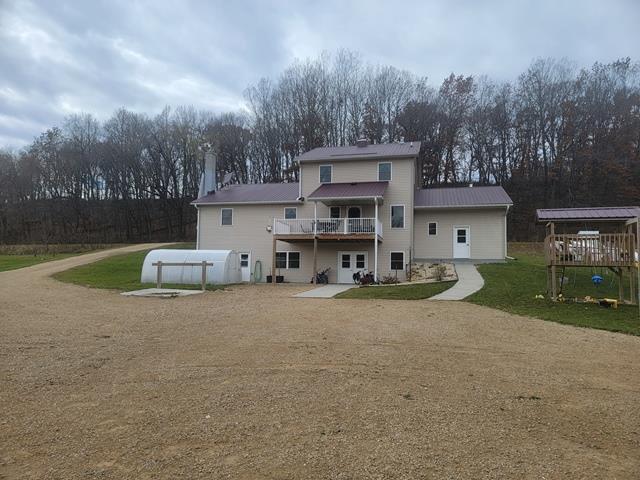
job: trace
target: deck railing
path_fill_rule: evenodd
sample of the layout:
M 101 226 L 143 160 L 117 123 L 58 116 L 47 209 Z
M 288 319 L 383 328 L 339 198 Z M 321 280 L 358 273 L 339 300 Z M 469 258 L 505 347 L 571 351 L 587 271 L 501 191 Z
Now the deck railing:
M 610 234 L 578 235 L 574 234 L 558 234 L 548 235 L 545 239 L 545 257 L 547 265 L 570 266 L 603 266 L 626 267 L 634 266 L 638 259 L 638 254 L 636 247 L 635 235 L 626 233 L 614 233 Z
M 382 222 L 373 218 L 329 218 L 307 219 L 282 219 L 274 218 L 273 223 L 273 235 L 312 235 L 335 234 L 349 235 L 354 234 L 377 234 L 382 238 Z

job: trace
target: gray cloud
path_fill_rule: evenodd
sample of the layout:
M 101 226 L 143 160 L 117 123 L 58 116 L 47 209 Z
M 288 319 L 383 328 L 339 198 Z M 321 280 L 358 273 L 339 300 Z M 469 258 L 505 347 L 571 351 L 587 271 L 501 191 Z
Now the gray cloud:
M 451 72 L 488 76 L 502 80 L 513 80 L 535 57 L 567 57 L 580 67 L 634 55 L 640 40 L 640 8 L 635 1 L 492 1 L 430 2 L 417 0 L 404 2 L 351 1 L 230 1 L 172 2 L 164 0 L 55 1 L 0 0 L 0 146 L 21 147 L 47 127 L 61 123 L 66 114 L 89 111 L 104 119 L 121 106 L 154 114 L 167 105 L 186 104 L 218 112 L 243 108 L 243 90 L 263 76 L 275 77 L 296 58 L 316 57 L 320 52 L 346 48 L 361 52 L 366 62 L 390 64 L 429 78 L 436 85 Z

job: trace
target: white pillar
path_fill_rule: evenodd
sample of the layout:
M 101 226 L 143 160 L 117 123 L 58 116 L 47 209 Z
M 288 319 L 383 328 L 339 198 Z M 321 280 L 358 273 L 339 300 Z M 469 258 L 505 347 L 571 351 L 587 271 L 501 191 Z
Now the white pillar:
M 314 201 L 314 222 L 313 226 L 314 236 L 317 235 L 317 201 Z
M 378 279 L 378 233 L 377 229 L 378 219 L 378 205 L 377 198 L 374 198 L 375 210 L 375 222 L 374 233 L 375 231 L 374 240 L 374 279 L 377 283 Z

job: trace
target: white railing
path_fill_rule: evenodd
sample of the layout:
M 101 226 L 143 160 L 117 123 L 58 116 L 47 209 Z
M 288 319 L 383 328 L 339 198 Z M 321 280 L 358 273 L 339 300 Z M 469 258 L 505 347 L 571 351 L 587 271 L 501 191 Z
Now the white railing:
M 280 219 L 274 218 L 273 225 L 273 234 L 277 235 L 314 234 L 342 234 L 346 235 L 353 234 L 372 234 L 376 233 L 382 237 L 382 222 L 373 218 L 318 218 L 317 220 L 311 219 Z

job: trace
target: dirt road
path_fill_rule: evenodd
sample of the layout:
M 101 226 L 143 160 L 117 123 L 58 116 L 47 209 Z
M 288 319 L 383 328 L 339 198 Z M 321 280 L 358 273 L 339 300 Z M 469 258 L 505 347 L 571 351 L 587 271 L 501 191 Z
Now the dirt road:
M 284 478 L 377 478 L 599 478 L 640 479 L 640 338 L 549 323 L 463 303 L 297 299 L 290 296 L 306 286 L 245 286 L 172 300 L 122 297 L 116 293 L 62 284 L 48 277 L 52 273 L 111 253 L 100 252 L 0 274 L 0 478 L 110 478 Z

